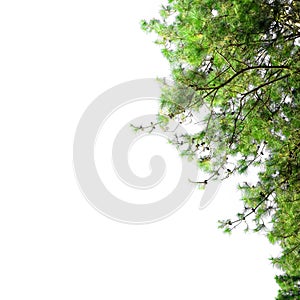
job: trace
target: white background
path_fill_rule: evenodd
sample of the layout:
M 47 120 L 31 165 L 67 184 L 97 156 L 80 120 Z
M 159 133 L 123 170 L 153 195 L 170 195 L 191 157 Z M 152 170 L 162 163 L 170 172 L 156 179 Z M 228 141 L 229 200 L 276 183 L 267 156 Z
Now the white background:
M 139 19 L 156 16 L 161 0 L 71 1 L 62 0 L 42 1 L 1 0 L 0 9 L 0 99 L 1 103 L 0 118 L 1 141 L 0 172 L 1 187 L 0 194 L 0 299 L 7 300 L 14 299 L 87 299 L 124 300 L 209 299 L 274 299 L 278 288 L 273 278 L 276 271 L 267 259 L 278 251 L 262 236 L 235 232 L 232 236 L 224 235 L 217 227 L 217 220 L 232 216 L 241 205 L 234 183 L 229 181 L 224 184 L 213 203 L 204 210 L 198 209 L 201 192 L 196 192 L 184 207 L 168 218 L 154 224 L 137 226 L 121 224 L 104 217 L 91 207 L 80 192 L 73 172 L 72 159 L 73 139 L 77 124 L 86 107 L 100 94 L 110 87 L 128 80 L 148 77 L 169 76 L 168 64 L 162 56 L 159 49 L 139 27 Z

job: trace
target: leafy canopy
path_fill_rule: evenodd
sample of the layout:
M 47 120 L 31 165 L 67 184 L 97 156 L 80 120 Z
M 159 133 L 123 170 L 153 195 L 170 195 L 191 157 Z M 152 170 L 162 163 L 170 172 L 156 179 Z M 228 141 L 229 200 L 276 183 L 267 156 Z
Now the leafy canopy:
M 161 110 L 158 120 L 159 126 L 166 126 L 169 119 L 177 118 L 183 122 L 205 105 L 209 111 L 204 126 L 196 134 L 183 136 L 174 140 L 174 144 L 186 146 L 182 154 L 195 159 L 200 167 L 209 174 L 198 184 L 205 185 L 210 180 L 221 177 L 224 179 L 234 174 L 244 174 L 253 166 L 260 166 L 259 179 L 255 184 L 247 182 L 239 183 L 245 210 L 237 213 L 237 219 L 220 221 L 220 227 L 229 232 L 238 225 L 244 225 L 245 229 L 266 233 L 271 243 L 278 243 L 282 248 L 281 256 L 271 259 L 274 264 L 283 270 L 283 275 L 275 277 L 280 287 L 277 299 L 300 299 L 300 176 L 299 172 L 300 160 L 299 152 L 300 144 L 300 108 L 300 1 L 282 0 L 169 0 L 167 4 L 162 6 L 159 19 L 143 20 L 140 25 L 147 32 L 155 33 L 163 54 L 170 63 L 174 85 L 165 85 L 161 98 Z

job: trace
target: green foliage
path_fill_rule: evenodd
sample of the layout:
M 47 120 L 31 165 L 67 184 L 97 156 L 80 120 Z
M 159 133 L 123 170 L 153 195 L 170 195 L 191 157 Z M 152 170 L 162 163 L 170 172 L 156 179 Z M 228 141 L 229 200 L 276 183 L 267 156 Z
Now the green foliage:
M 276 277 L 280 289 L 277 299 L 299 299 L 300 249 L 300 154 L 300 108 L 300 2 L 284 0 L 235 0 L 231 1 L 193 0 L 169 0 L 167 6 L 163 6 L 160 12 L 161 18 L 141 22 L 142 28 L 147 32 L 157 33 L 156 43 L 161 47 L 163 54 L 170 63 L 174 84 L 165 84 L 161 98 L 161 119 L 167 125 L 167 118 L 172 119 L 176 118 L 183 122 L 204 106 L 208 107 L 209 113 L 198 133 L 194 135 L 182 137 L 180 143 L 188 146 L 182 154 L 196 159 L 200 168 L 210 175 L 201 184 L 220 176 L 225 179 L 234 174 L 246 174 L 249 168 L 255 166 L 261 167 L 258 182 L 254 185 L 247 182 L 239 184 L 245 209 L 238 213 L 235 220 L 220 221 L 220 227 L 229 234 L 237 225 L 245 224 L 245 231 L 251 229 L 257 232 L 266 232 L 271 243 L 278 243 L 282 248 L 281 256 L 271 259 L 273 263 L 284 271 L 284 275 Z
M 300 274 L 296 275 L 298 276 L 294 276 L 284 275 L 276 276 L 276 281 L 279 285 L 281 289 L 279 292 L 277 299 L 278 300 L 292 299 L 296 299 L 296 300 L 300 298 Z

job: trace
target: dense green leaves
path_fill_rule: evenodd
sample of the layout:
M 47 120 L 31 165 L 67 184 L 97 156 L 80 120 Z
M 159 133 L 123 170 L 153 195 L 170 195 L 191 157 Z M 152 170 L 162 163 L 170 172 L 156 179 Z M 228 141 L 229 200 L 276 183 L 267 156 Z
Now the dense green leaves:
M 236 219 L 220 221 L 220 225 L 227 233 L 237 226 L 244 224 L 246 230 L 265 231 L 271 243 L 279 243 L 282 248 L 282 256 L 272 259 L 273 263 L 284 271 L 284 275 L 275 278 L 281 287 L 277 299 L 299 299 L 300 253 L 300 178 L 299 170 L 300 162 L 300 117 L 300 2 L 287 0 L 236 0 L 232 1 L 192 0 L 169 0 L 167 5 L 162 7 L 160 14 L 161 18 L 141 22 L 142 28 L 148 32 L 155 32 L 157 37 L 156 43 L 160 45 L 164 56 L 170 62 L 174 84 L 165 84 L 161 99 L 160 121 L 166 126 L 169 119 L 176 118 L 182 122 L 192 118 L 195 113 L 205 105 L 209 112 L 197 134 L 181 137 L 180 143 L 187 146 L 182 154 L 196 159 L 199 167 L 209 174 L 200 184 L 204 185 L 209 181 L 221 176 L 225 179 L 233 174 L 246 174 L 252 166 L 260 166 L 257 183 L 244 182 L 239 184 L 245 209 L 238 213 Z M 180 141 L 175 139 L 174 145 Z

